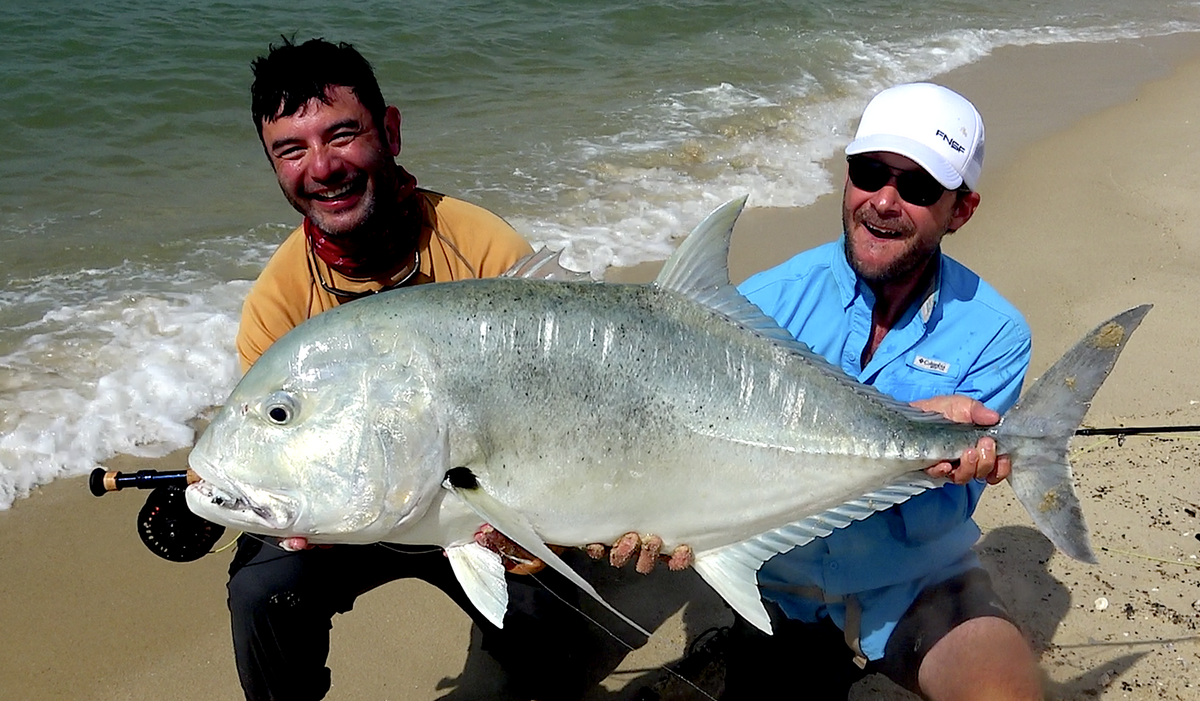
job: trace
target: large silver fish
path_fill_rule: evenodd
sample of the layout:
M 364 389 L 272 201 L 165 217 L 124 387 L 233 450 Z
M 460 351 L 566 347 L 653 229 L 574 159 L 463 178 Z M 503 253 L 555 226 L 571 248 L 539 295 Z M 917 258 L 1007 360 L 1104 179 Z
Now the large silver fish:
M 726 263 L 730 234 L 745 199 L 721 206 L 686 239 L 652 285 L 632 285 L 506 277 L 404 288 L 347 304 L 309 320 L 272 345 L 243 378 L 190 454 L 190 465 L 203 479 L 186 491 L 191 511 L 215 522 L 267 536 L 305 536 L 313 543 L 399 542 L 442 545 L 472 602 L 499 626 L 508 600 L 500 557 L 472 541 L 483 522 L 492 525 L 598 598 L 594 590 L 546 546 L 613 542 L 628 530 L 660 535 L 666 551 L 681 543 L 694 548 L 696 570 L 732 607 L 763 630 L 771 630 L 756 584 L 756 571 L 765 560 L 941 484 L 921 471 L 942 459 L 954 459 L 986 433 L 1013 456 L 1012 487 L 1040 530 L 1074 559 L 1095 561 L 1065 455 L 1068 441 L 1148 305 L 1129 310 L 1100 326 L 1055 364 L 993 430 L 953 423 L 896 401 L 849 378 L 796 341 L 738 293 L 729 281 Z

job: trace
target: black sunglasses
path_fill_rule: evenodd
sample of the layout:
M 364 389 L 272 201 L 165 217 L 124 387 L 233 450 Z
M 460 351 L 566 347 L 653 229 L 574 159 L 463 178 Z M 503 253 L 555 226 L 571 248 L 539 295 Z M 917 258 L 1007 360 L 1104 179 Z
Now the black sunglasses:
M 933 204 L 939 200 L 947 189 L 924 170 L 902 170 L 895 169 L 880 161 L 865 157 L 854 156 L 847 158 L 849 179 L 855 187 L 866 192 L 876 192 L 894 180 L 894 185 L 901 198 L 912 205 L 925 207 Z

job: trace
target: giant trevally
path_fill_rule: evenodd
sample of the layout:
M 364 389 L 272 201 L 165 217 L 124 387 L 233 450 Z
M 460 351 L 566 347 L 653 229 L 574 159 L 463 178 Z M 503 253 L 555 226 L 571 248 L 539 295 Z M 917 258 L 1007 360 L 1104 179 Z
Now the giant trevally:
M 730 236 L 745 199 L 719 207 L 684 241 L 653 283 L 642 285 L 504 277 L 403 288 L 340 306 L 300 325 L 271 346 L 244 376 L 191 452 L 190 465 L 202 479 L 186 491 L 190 510 L 212 521 L 263 535 L 305 537 L 312 543 L 400 542 L 443 546 L 469 598 L 498 626 L 508 599 L 500 557 L 474 542 L 474 533 L 486 522 L 599 598 L 545 543 L 569 546 L 612 542 L 629 531 L 660 535 L 666 552 L 680 543 L 692 546 L 696 571 L 736 610 L 763 630 L 771 630 L 756 584 L 756 570 L 771 557 L 942 484 L 921 471 L 992 434 L 1013 460 L 1011 486 L 1039 529 L 1070 557 L 1095 561 L 1066 456 L 1069 439 L 1148 306 L 1134 308 L 1104 323 L 1073 347 L 993 429 L 952 423 L 861 385 L 804 347 L 738 293 L 729 280 L 726 261 Z

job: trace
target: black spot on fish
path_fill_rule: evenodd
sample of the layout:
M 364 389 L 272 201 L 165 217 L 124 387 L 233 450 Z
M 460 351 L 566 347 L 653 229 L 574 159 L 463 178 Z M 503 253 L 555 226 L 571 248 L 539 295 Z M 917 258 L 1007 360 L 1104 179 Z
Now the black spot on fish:
M 474 489 L 478 488 L 478 483 L 476 477 L 470 469 L 466 467 L 461 466 L 450 469 L 446 474 L 446 478 L 453 487 L 460 489 Z

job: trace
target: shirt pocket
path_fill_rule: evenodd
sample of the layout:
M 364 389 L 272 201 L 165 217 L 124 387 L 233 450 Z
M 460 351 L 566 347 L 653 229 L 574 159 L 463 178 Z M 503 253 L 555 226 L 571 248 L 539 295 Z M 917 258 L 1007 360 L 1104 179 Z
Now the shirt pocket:
M 899 391 L 892 396 L 907 402 L 955 393 L 961 383 L 966 364 L 953 357 L 949 358 L 918 352 L 910 352 L 905 359 L 904 378 L 897 378 L 895 389 Z
M 957 381 L 948 378 L 928 377 L 914 378 L 910 372 L 906 375 L 904 385 L 891 385 L 885 393 L 900 402 L 906 404 L 939 396 L 957 394 Z

